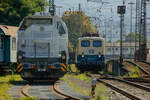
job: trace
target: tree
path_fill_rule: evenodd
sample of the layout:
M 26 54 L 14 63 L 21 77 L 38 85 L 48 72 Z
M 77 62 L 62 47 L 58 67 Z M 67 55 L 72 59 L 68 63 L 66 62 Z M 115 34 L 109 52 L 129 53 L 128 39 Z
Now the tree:
M 125 40 L 122 41 L 125 42 L 135 42 L 135 36 L 136 38 L 136 42 L 139 42 L 139 34 L 136 35 L 133 31 L 132 33 L 129 33 L 129 34 L 125 36 Z M 141 40 L 142 42 L 144 38 L 144 37 L 141 33 L 141 38 L 140 36 Z M 119 40 L 116 41 L 117 43 L 121 41 Z
M 15 25 L 17 25 L 18 26 L 20 22 L 25 16 L 32 15 L 36 12 L 44 11 L 45 10 L 45 6 L 49 5 L 48 4 L 46 0 L 2 0 L 0 4 L 0 24 Z
M 69 41 L 73 48 L 75 48 L 77 43 L 77 39 L 83 35 L 81 34 L 88 33 L 86 32 L 91 33 L 96 33 L 96 29 L 95 28 L 91 22 L 90 18 L 83 12 L 75 11 L 73 12 L 67 11 L 63 14 L 62 18 L 66 24 L 68 28 L 69 40 Z

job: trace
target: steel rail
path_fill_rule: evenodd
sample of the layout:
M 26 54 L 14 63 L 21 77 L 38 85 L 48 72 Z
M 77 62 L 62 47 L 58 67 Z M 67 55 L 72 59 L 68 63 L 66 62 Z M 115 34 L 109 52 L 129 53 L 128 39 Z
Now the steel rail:
M 117 92 L 120 93 L 125 96 L 133 100 L 142 100 L 142 99 L 134 95 L 133 95 L 130 93 L 124 90 L 112 85 L 109 83 L 104 81 L 103 79 L 107 79 L 110 80 L 108 79 L 115 80 L 116 80 L 130 85 L 140 89 L 144 90 L 148 92 L 150 92 L 150 88 L 143 85 L 142 85 L 135 83 L 131 82 L 121 79 L 113 77 L 107 77 L 109 76 L 105 77 L 105 75 L 103 75 L 104 77 L 97 78 L 99 79 L 97 81 L 102 83 L 111 88 Z M 87 74 L 88 77 L 93 77 L 91 75 Z
M 84 99 L 83 99 L 76 97 L 73 96 L 65 93 L 60 90 L 59 90 L 57 82 L 53 85 L 53 90 L 57 93 L 61 95 L 66 97 L 67 99 L 65 100 L 86 100 Z M 88 100 L 90 99 L 85 99 Z
M 124 89 L 119 89 L 119 88 L 112 85 L 106 82 L 101 79 L 98 79 L 98 81 L 103 83 L 107 86 L 120 93 L 129 98 L 133 100 L 143 100 L 139 98 L 134 95 L 130 94 L 130 93 L 123 90 Z
M 21 95 L 25 97 L 30 97 L 31 98 L 33 97 L 29 95 L 27 91 L 30 87 L 30 85 L 28 84 L 22 87 L 20 93 L 21 91 Z
M 143 68 L 143 67 L 138 64 L 134 63 L 136 62 L 126 60 L 125 62 L 127 62 L 133 64 L 135 66 L 136 66 L 142 70 L 142 73 L 143 71 L 145 75 L 146 74 L 150 75 L 150 72 L 149 72 Z

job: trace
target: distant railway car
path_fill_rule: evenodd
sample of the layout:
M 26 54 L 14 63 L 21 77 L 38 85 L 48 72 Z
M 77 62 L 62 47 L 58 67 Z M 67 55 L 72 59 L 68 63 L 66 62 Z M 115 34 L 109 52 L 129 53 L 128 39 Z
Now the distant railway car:
M 76 53 L 76 65 L 79 69 L 83 70 L 94 69 L 102 69 L 104 67 L 105 63 L 105 50 L 104 39 L 100 37 L 82 37 L 78 39 L 78 43 Z
M 16 58 L 17 54 L 17 35 L 18 27 L 12 26 L 0 25 L 0 70 L 7 69 L 8 69 L 8 65 L 11 63 L 16 63 L 17 59 L 16 60 L 17 56 Z
M 62 20 L 62 19 L 56 16 L 44 15 L 39 14 L 41 15 L 38 15 L 28 16 L 24 18 L 20 25 L 18 35 L 18 53 L 17 51 L 18 57 L 18 69 L 21 74 L 22 78 L 29 81 L 32 80 L 41 79 L 45 79 L 58 78 L 65 74 L 66 72 L 66 65 L 68 62 L 68 33 L 67 28 L 65 24 Z

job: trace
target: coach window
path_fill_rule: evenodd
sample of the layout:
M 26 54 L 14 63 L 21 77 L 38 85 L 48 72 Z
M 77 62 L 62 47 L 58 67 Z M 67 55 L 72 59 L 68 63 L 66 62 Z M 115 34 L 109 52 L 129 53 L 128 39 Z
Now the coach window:
M 111 48 L 107 48 L 107 52 L 111 51 Z
M 81 42 L 81 46 L 84 47 L 90 47 L 90 41 L 84 40 L 82 41 Z
M 12 40 L 12 50 L 16 50 L 16 38 L 13 37 Z
M 116 51 L 118 51 L 118 48 L 116 48 Z
M 0 49 L 3 49 L 4 45 L 4 41 L 2 37 L 0 37 Z
M 93 47 L 101 47 L 102 46 L 102 42 L 100 41 L 93 41 Z

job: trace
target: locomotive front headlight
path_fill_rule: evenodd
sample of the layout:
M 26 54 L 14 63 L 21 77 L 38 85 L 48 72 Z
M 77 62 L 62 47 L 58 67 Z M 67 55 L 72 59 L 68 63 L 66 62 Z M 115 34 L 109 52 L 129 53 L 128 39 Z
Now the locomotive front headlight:
M 84 52 L 82 52 L 82 58 L 84 58 Z
M 59 57 L 61 57 L 61 54 L 58 54 Z
M 102 55 L 99 55 L 99 59 L 101 56 Z
M 101 56 L 101 52 L 99 52 L 99 59 Z
M 84 55 L 82 55 L 82 58 L 84 58 Z

